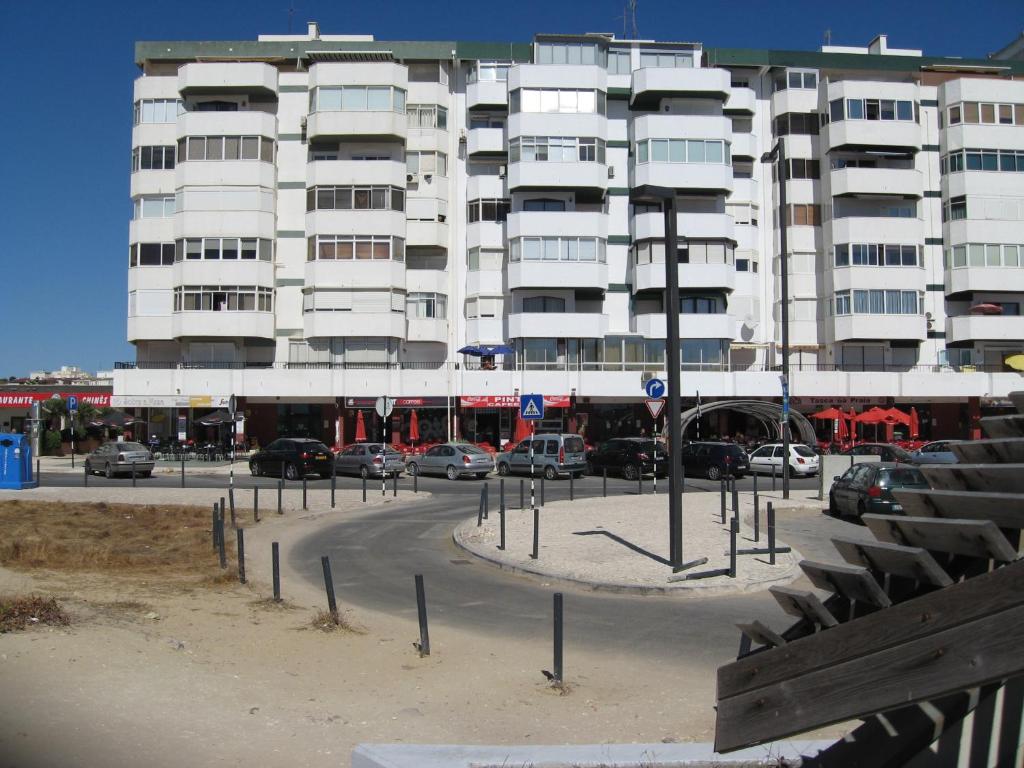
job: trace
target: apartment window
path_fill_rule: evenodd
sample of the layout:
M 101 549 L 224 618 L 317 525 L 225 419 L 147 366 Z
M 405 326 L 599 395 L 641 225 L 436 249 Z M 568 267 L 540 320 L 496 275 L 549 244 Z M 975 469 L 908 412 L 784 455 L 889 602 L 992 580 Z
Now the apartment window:
M 627 50 L 609 50 L 607 53 L 607 70 L 609 74 L 614 74 L 627 75 L 631 74 L 631 53 Z
M 726 213 L 732 216 L 735 224 L 751 225 L 755 226 L 758 225 L 759 213 L 759 205 L 743 203 L 741 204 L 726 204 Z
M 796 158 L 788 158 L 786 162 L 786 170 L 785 179 L 820 179 L 820 162 L 816 160 Z M 777 181 L 777 164 L 773 163 L 771 167 L 773 181 Z
M 472 223 L 480 221 L 501 222 L 506 221 L 511 205 L 510 201 L 506 199 L 475 199 L 468 202 L 468 210 L 467 223 Z
M 923 246 L 895 244 L 879 244 L 853 243 L 851 244 L 836 244 L 833 249 L 834 257 L 834 263 L 835 267 L 858 266 L 923 266 Z
M 566 204 L 564 200 L 537 198 L 524 200 L 522 210 L 525 212 L 564 212 L 566 209 Z
M 533 162 L 537 161 L 560 162 L 596 162 L 604 164 L 606 157 L 606 142 L 601 139 L 586 137 L 525 136 L 512 139 L 509 143 L 509 162 Z
M 1024 104 L 996 103 L 963 102 L 949 107 L 947 113 L 950 126 L 958 123 L 1001 125 L 1024 125 Z
M 194 311 L 251 311 L 269 312 L 273 311 L 273 289 L 254 286 L 179 286 L 174 289 L 173 312 Z
M 502 270 L 505 253 L 504 249 L 483 249 L 478 247 L 468 248 L 467 255 L 467 266 L 470 271 L 487 270 Z
M 604 91 L 589 89 L 550 89 L 523 88 L 510 91 L 509 102 L 510 113 L 561 113 L 606 114 L 606 95 Z
M 686 239 L 678 249 L 678 256 L 680 264 L 733 264 L 735 257 L 735 246 L 729 241 L 695 240 Z M 642 240 L 635 243 L 632 247 L 635 264 L 664 263 L 665 257 L 665 248 L 663 240 Z
M 548 296 L 536 296 L 522 299 L 522 311 L 529 313 L 565 313 L 565 299 L 563 298 Z
M 144 266 L 168 266 L 173 264 L 175 253 L 175 243 L 134 243 L 129 246 L 129 267 Z
M 832 122 L 837 122 L 843 120 L 863 120 L 904 121 L 909 122 L 918 120 L 919 107 L 917 102 L 902 100 L 848 98 L 832 100 L 829 105 L 829 117 Z
M 1016 172 L 1024 172 L 1024 150 L 998 149 L 983 149 L 970 148 L 962 150 L 953 151 L 943 157 L 941 166 L 947 173 L 954 173 L 964 171 Z
M 637 142 L 636 158 L 638 163 L 655 162 L 717 164 L 731 165 L 730 143 L 719 140 L 650 139 Z
M 529 261 L 561 261 L 606 263 L 606 240 L 601 238 L 587 237 L 521 237 L 511 239 L 509 257 L 510 262 Z
M 554 43 L 545 42 L 536 44 L 536 64 L 571 65 L 596 65 L 605 66 L 605 56 L 603 51 L 597 43 L 578 43 L 560 42 Z
M 861 314 L 916 315 L 922 314 L 924 297 L 922 292 L 910 290 L 871 290 L 838 291 L 834 294 L 835 315 Z
M 196 161 L 245 160 L 260 160 L 266 162 L 274 162 L 274 141 L 270 138 L 258 136 L 191 136 L 178 140 L 178 156 L 180 160 Z
M 774 127 L 775 134 L 779 136 L 792 135 L 819 135 L 819 118 L 816 112 L 808 113 L 786 113 L 775 118 Z
M 953 268 L 972 267 L 1008 267 L 1017 268 L 1024 265 L 1024 244 L 968 244 L 953 247 L 951 262 Z
M 403 238 L 381 235 L 318 235 L 307 238 L 307 261 L 326 260 L 382 260 L 405 261 L 405 242 Z
M 272 261 L 273 240 L 261 238 L 245 238 L 199 237 L 177 239 L 174 244 L 174 261 L 193 260 L 251 260 Z
M 176 122 L 177 116 L 185 111 L 180 99 L 141 99 L 133 103 L 133 125 L 149 123 L 171 123 Z
M 725 312 L 725 301 L 723 297 L 719 296 L 684 296 L 680 298 L 680 314 L 721 314 Z
M 321 86 L 310 90 L 310 112 L 335 111 L 391 111 L 404 114 L 406 107 L 406 90 L 391 86 Z
M 788 226 L 799 226 L 803 225 L 812 226 L 820 226 L 821 222 L 821 216 L 820 205 L 816 204 L 793 204 L 786 207 L 786 219 L 785 224 Z
M 490 114 L 471 114 L 469 118 L 469 129 L 482 128 L 496 128 L 503 129 L 506 123 L 506 119 L 504 115 Z
M 682 339 L 680 342 L 681 366 L 688 367 L 721 366 L 729 356 L 729 342 L 718 339 Z
M 447 109 L 439 105 L 427 104 L 408 104 L 406 110 L 409 120 L 409 128 L 447 129 Z
M 413 318 L 446 319 L 447 315 L 447 296 L 439 293 L 425 293 L 411 292 L 406 295 L 406 317 Z
M 425 176 L 434 175 L 442 177 L 447 177 L 447 157 L 445 153 L 430 151 L 406 151 L 406 158 L 407 171 L 412 174 L 421 174 Z
M 503 82 L 507 81 L 510 62 L 491 61 L 480 61 L 475 66 L 471 66 L 468 73 L 467 80 L 469 83 L 480 82 Z
M 391 186 L 350 186 L 330 187 L 318 186 L 307 189 L 306 210 L 383 210 L 404 211 L 404 189 Z
M 175 198 L 172 194 L 168 196 L 146 196 L 138 197 L 133 200 L 133 219 L 171 218 L 174 214 L 176 207 Z
M 169 170 L 175 167 L 176 154 L 174 145 L 166 146 L 145 146 L 137 147 L 132 150 L 132 172 L 143 170 Z
M 817 73 L 810 71 L 786 71 L 785 73 L 781 73 L 773 78 L 773 90 L 777 91 L 789 89 L 815 89 L 817 86 Z
M 641 51 L 640 56 L 640 68 L 692 68 L 694 64 L 693 52 L 653 51 Z
M 960 196 L 951 199 L 943 204 L 943 221 L 960 220 L 967 218 L 967 211 L 966 196 Z

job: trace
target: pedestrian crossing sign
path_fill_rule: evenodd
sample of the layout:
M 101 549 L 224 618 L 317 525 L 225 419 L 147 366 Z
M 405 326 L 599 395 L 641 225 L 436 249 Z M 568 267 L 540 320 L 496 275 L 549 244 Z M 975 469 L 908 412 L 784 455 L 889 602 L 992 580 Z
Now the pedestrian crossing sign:
M 543 396 L 538 394 L 531 394 L 520 396 L 520 415 L 523 420 L 539 420 L 544 418 L 544 403 Z

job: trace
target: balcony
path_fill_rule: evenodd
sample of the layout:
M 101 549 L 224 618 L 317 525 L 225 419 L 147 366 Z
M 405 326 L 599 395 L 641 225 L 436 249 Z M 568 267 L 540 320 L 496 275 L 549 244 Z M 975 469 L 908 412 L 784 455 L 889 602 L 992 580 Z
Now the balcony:
M 608 239 L 608 216 L 600 212 L 579 212 L 573 211 L 559 212 L 518 211 L 509 214 L 507 222 L 507 235 L 509 239 L 525 236 L 587 236 Z
M 606 264 L 594 262 L 543 261 L 522 261 L 510 263 L 507 268 L 509 289 L 532 288 L 580 289 L 590 291 L 606 291 L 608 287 L 608 269 Z
M 941 179 L 942 196 L 947 199 L 951 197 L 972 196 L 989 199 L 1002 197 L 1013 198 L 1019 197 L 1021 189 L 1021 181 L 1018 173 L 971 170 L 948 174 Z
M 434 221 L 408 220 L 406 224 L 406 232 L 407 246 L 426 246 L 445 249 L 449 249 L 449 227 L 446 222 Z
M 662 98 L 679 98 L 684 97 L 704 99 L 716 99 L 726 103 L 732 90 L 730 73 L 723 69 L 701 68 L 673 68 L 645 67 L 632 72 L 632 97 L 630 105 L 632 109 L 657 109 Z
M 1021 243 L 1021 221 L 1012 219 L 985 219 L 980 217 L 944 222 L 943 227 L 944 239 L 947 246 L 954 246 L 975 243 Z
M 717 164 L 703 164 L 648 162 L 646 163 L 631 163 L 630 178 L 630 186 L 635 187 L 646 185 L 674 188 L 681 194 L 694 194 L 727 195 L 733 191 L 733 171 L 731 165 Z
M 1017 267 L 958 267 L 945 269 L 945 291 L 946 295 L 980 291 L 989 292 L 1005 292 L 1024 293 L 1024 269 Z
M 402 63 L 383 61 L 371 61 L 357 62 L 353 61 L 339 62 L 319 61 L 309 66 L 309 87 L 348 85 L 357 86 L 369 86 L 386 85 L 407 89 L 408 85 L 408 68 Z
M 833 317 L 834 341 L 875 340 L 910 340 L 923 341 L 927 338 L 926 319 L 920 315 L 887 315 L 854 314 Z
M 155 195 L 159 194 L 172 195 L 176 192 L 176 176 L 174 170 L 144 170 L 132 173 L 130 179 L 130 195 L 134 197 L 142 195 Z
M 500 199 L 509 197 L 509 191 L 504 177 L 496 175 L 481 175 L 469 176 L 466 182 L 466 200 L 483 199 Z
M 449 285 L 450 273 L 444 270 L 436 269 L 407 269 L 405 273 L 405 283 L 407 292 L 419 292 L 438 293 L 447 295 L 453 292 Z
M 503 108 L 507 109 L 508 101 L 508 90 L 506 81 L 477 81 L 466 85 L 466 101 L 468 109 Z
M 733 339 L 735 334 L 735 319 L 730 313 L 719 314 L 689 314 L 679 315 L 680 339 Z M 652 313 L 635 315 L 633 332 L 646 338 L 657 339 L 667 338 L 667 321 L 664 313 Z
M 504 272 L 497 270 L 472 270 L 466 272 L 466 296 L 499 296 L 505 294 L 504 277 Z
M 873 195 L 896 196 L 906 198 L 921 198 L 923 194 L 923 180 L 921 172 L 915 169 L 877 168 L 843 168 L 832 170 L 830 175 L 831 195 L 836 196 Z
M 851 216 L 832 220 L 825 223 L 831 226 L 833 243 L 847 243 L 870 242 L 910 244 L 923 244 L 924 236 L 924 225 L 922 219 L 914 218 L 871 216 Z
M 487 317 L 483 318 L 475 318 L 466 320 L 466 339 L 468 344 L 503 344 L 506 340 L 504 329 L 504 323 L 501 317 Z
M 374 336 L 404 339 L 406 331 L 406 317 L 404 312 L 363 312 L 341 311 L 305 311 L 303 315 L 303 333 L 306 338 L 341 337 L 349 336 L 358 337 Z
M 748 115 L 753 115 L 756 111 L 756 96 L 752 88 L 738 87 L 740 88 L 730 88 L 728 98 L 722 110 L 727 114 Z
M 752 178 L 735 178 L 733 190 L 730 198 L 730 202 L 742 202 L 749 201 L 760 205 L 760 199 L 759 182 Z
M 602 191 L 608 187 L 608 166 L 595 162 L 561 162 L 529 161 L 508 164 L 508 186 L 510 190 L 547 189 L 557 188 L 597 190 Z
M 731 144 L 730 148 L 732 158 L 752 158 L 759 159 L 762 153 L 758 146 L 758 142 L 757 135 L 753 133 L 733 133 L 730 138 Z
M 978 341 L 999 341 L 1019 344 L 1024 337 L 1024 316 L 1013 316 L 997 315 L 993 316 L 977 315 L 962 315 L 964 316 L 946 317 L 946 343 L 964 343 Z
M 408 133 L 408 119 L 405 114 L 387 110 L 381 111 L 324 111 L 311 113 L 307 119 L 307 136 L 310 141 L 321 139 L 337 139 L 346 140 L 363 139 L 379 141 L 405 141 Z
M 272 262 L 256 260 L 188 260 L 175 262 L 171 269 L 172 283 L 177 286 L 190 285 L 253 285 L 270 288 L 274 286 L 274 266 Z
M 171 313 L 159 316 L 128 316 L 127 321 L 127 340 L 131 342 L 157 340 L 173 340 L 172 320 Z
M 275 214 L 271 211 L 247 210 L 231 211 L 207 211 L 190 209 L 178 212 L 175 216 L 174 223 L 175 238 L 186 237 L 256 237 L 273 240 L 276 236 L 275 225 Z
M 467 248 L 479 247 L 493 249 L 506 249 L 505 230 L 507 225 L 503 222 L 481 221 L 466 224 L 466 242 Z
M 509 140 L 524 136 L 570 136 L 608 139 L 608 121 L 605 115 L 594 113 L 531 113 L 521 112 L 510 114 L 507 124 L 507 135 Z
M 173 268 L 169 266 L 138 266 L 128 268 L 128 291 L 161 291 L 166 294 L 167 308 L 166 313 L 169 317 L 171 311 L 171 299 L 174 282 L 173 277 Z
M 182 96 L 225 95 L 244 95 L 264 98 L 268 96 L 276 98 L 278 93 L 278 72 L 276 68 L 268 64 L 256 62 L 193 62 L 181 66 L 178 70 L 177 81 L 178 89 Z
M 406 342 L 429 342 L 446 343 L 448 339 L 448 321 L 445 319 L 417 317 L 410 317 L 407 322 Z
M 641 114 L 632 119 L 632 137 L 634 142 L 650 139 L 714 139 L 730 142 L 732 137 L 732 123 L 729 118 L 717 115 L 688 115 L 684 116 L 660 114 Z
M 677 216 L 677 234 L 680 239 L 735 240 L 735 228 L 733 216 L 723 213 L 702 213 L 680 212 Z M 631 224 L 632 240 L 664 239 L 664 216 L 661 212 L 634 214 Z
M 273 139 L 277 139 L 277 117 L 271 113 L 253 110 L 249 111 L 205 112 L 185 112 L 178 116 L 176 126 L 177 139 L 189 136 L 230 135 L 260 136 Z
M 918 267 L 892 267 L 848 266 L 844 267 L 832 267 L 832 284 L 835 291 L 858 289 L 892 289 L 926 291 L 926 271 Z M 808 275 L 809 283 L 802 292 L 794 290 L 792 281 L 789 288 L 796 294 L 815 295 L 817 287 L 817 275 Z
M 1012 125 L 963 123 L 956 125 L 947 125 L 942 134 L 942 153 L 968 148 L 1015 149 L 1020 145 L 1017 136 L 1020 127 Z M 1009 98 L 1005 94 L 979 100 L 984 101 L 1004 102 L 1014 100 Z
M 150 218 L 136 219 L 129 222 L 129 243 L 149 242 L 150 243 L 169 242 L 175 239 L 174 216 L 163 218 Z
M 524 63 L 511 67 L 508 72 L 508 90 L 512 91 L 521 88 L 565 88 L 607 90 L 607 72 L 603 67 L 595 65 L 574 65 L 528 64 Z
M 679 264 L 679 287 L 683 289 L 712 289 L 729 292 L 735 289 L 736 274 L 734 264 Z M 633 289 L 635 293 L 650 290 L 664 290 L 666 286 L 664 262 L 637 264 L 634 269 Z
M 404 211 L 372 210 L 318 210 L 305 213 L 305 230 L 307 235 L 319 234 L 342 235 L 350 234 L 406 236 L 406 219 Z
M 171 320 L 171 331 L 174 338 L 206 337 L 233 338 L 253 338 L 274 339 L 274 312 L 240 311 L 189 311 L 173 313 Z
M 608 332 L 608 315 L 596 313 L 538 313 L 521 312 L 508 314 L 509 338 L 550 338 L 554 336 L 573 338 L 603 338 Z
M 277 172 L 274 163 L 259 160 L 227 160 L 223 161 L 184 161 L 177 163 L 173 176 L 176 187 L 208 186 L 225 187 L 261 187 L 272 190 L 276 187 Z
M 405 162 L 393 161 L 382 161 L 323 160 L 308 162 L 306 166 L 307 186 L 388 185 L 402 188 L 406 186 L 407 168 Z
M 401 290 L 406 288 L 407 272 L 404 263 L 388 260 L 319 260 L 305 262 L 304 273 L 305 285 L 320 287 L 343 287 L 347 289 L 394 289 Z
M 503 156 L 508 153 L 504 129 L 493 127 L 481 128 L 472 128 L 468 131 L 467 146 L 467 152 L 469 156 L 477 157 L 496 156 Z
M 133 100 L 148 99 L 179 99 L 177 76 L 173 75 L 143 75 L 135 79 L 133 85 Z
M 917 152 L 921 150 L 922 142 L 921 126 L 916 122 L 908 121 L 857 120 L 852 119 L 828 123 L 822 128 L 823 142 L 829 151 L 844 149 L 854 150 L 873 149 L 894 149 L 905 151 Z

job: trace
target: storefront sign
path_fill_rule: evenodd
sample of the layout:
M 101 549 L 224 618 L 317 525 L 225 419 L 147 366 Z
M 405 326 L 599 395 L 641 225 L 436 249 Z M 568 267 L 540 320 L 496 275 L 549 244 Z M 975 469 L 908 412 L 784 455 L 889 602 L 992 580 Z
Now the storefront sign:
M 444 397 L 399 397 L 394 399 L 394 407 L 401 408 L 446 407 L 446 400 Z M 345 407 L 350 408 L 374 408 L 376 403 L 377 398 L 371 397 L 349 397 L 344 399 Z
M 794 406 L 802 406 L 825 407 L 835 405 L 866 405 L 879 404 L 881 399 L 877 397 L 853 397 L 847 396 L 825 397 L 808 397 L 804 396 L 798 397 L 795 396 L 790 398 L 790 403 Z
M 79 404 L 88 403 L 96 407 L 106 407 L 110 405 L 111 399 L 110 393 L 51 393 L 34 392 L 24 393 L 2 392 L 0 396 L 0 408 L 30 408 L 34 402 L 44 402 L 57 397 L 66 400 L 70 395 L 78 398 Z
M 111 405 L 116 408 L 225 408 L 229 406 L 230 396 L 183 396 L 179 395 L 169 396 L 159 396 L 149 395 L 145 396 L 115 395 L 110 398 Z
M 460 403 L 463 408 L 514 408 L 518 410 L 520 406 L 520 396 L 510 395 L 468 396 L 464 395 L 460 399 Z M 567 408 L 570 404 L 570 396 L 543 395 L 544 408 Z

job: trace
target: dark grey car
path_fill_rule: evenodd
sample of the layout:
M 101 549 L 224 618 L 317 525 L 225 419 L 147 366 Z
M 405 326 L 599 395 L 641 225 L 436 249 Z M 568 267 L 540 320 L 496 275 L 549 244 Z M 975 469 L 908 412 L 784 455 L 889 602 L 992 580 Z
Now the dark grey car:
M 344 448 L 336 457 L 336 471 L 340 474 L 357 474 L 363 477 L 380 477 L 382 472 L 388 475 L 400 474 L 404 471 L 405 467 L 401 454 L 391 446 L 387 446 L 386 454 L 382 454 L 383 445 L 379 443 L 357 443 Z
M 85 471 L 90 474 L 100 472 L 111 478 L 119 474 L 126 475 L 132 473 L 134 463 L 134 472 L 141 477 L 150 477 L 155 466 L 153 456 L 147 447 L 139 443 L 131 442 L 108 442 L 93 451 L 85 460 Z
M 443 475 L 452 480 L 465 476 L 473 476 L 483 479 L 494 469 L 494 461 L 490 454 L 475 445 L 467 443 L 444 443 L 430 448 L 423 455 L 411 457 L 406 461 L 406 469 L 410 475 L 429 474 Z

